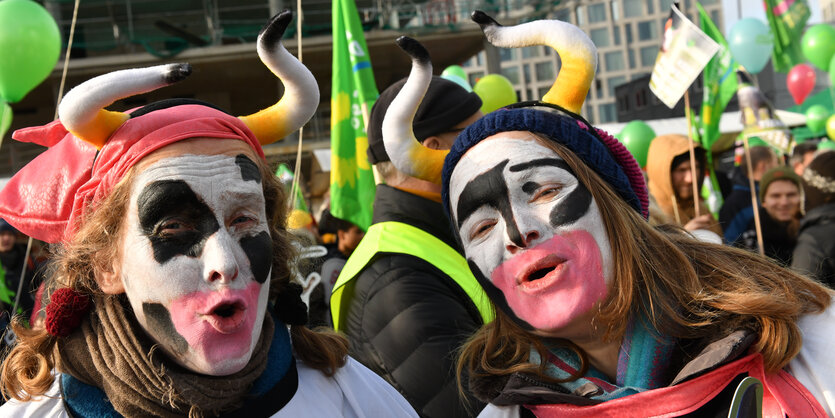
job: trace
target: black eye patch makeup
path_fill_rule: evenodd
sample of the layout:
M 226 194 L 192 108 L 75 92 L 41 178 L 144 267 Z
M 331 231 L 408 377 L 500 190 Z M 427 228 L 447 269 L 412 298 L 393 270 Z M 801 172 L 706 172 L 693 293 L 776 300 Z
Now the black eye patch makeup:
M 219 230 L 219 225 L 213 212 L 193 191 L 184 180 L 162 180 L 148 184 L 137 197 L 138 214 L 141 231 L 151 242 L 154 259 L 161 264 L 178 255 L 196 257 L 201 254 L 206 241 L 210 236 Z M 166 233 L 168 225 L 174 233 Z
M 570 193 L 560 204 L 555 206 L 550 214 L 550 222 L 553 227 L 568 225 L 576 221 L 588 212 L 592 198 L 590 193 L 586 187 L 578 180 L 577 185 Z M 553 158 L 542 158 L 514 165 L 509 167 L 509 172 L 519 172 L 537 167 L 550 166 L 559 168 L 566 171 L 576 178 L 576 176 L 568 165 L 564 160 Z M 532 182 L 526 182 L 522 187 L 523 191 L 528 194 L 532 193 L 540 186 L 536 183 Z
M 270 236 L 265 230 L 254 236 L 245 237 L 240 240 L 240 244 L 244 252 L 249 259 L 251 268 L 255 281 L 262 284 L 267 280 L 272 264 L 272 240 Z
M 520 246 L 524 245 L 512 212 L 508 188 L 503 175 L 503 170 L 510 160 L 505 160 L 486 172 L 476 177 L 466 185 L 461 194 L 457 206 L 458 224 L 459 230 L 465 220 L 477 210 L 483 206 L 488 206 L 498 210 L 507 225 L 508 235 L 513 243 Z
M 257 165 L 249 158 L 243 154 L 238 154 L 235 158 L 235 164 L 239 167 L 242 179 L 245 181 L 255 181 L 260 184 L 262 180 L 261 174 L 259 169 Z

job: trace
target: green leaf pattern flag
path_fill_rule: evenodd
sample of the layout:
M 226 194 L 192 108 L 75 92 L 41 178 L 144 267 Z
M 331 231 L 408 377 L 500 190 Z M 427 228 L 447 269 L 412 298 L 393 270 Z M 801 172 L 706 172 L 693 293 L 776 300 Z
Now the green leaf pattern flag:
M 775 71 L 786 73 L 795 65 L 805 62 L 801 47 L 801 39 L 806 23 L 810 16 L 811 12 L 805 0 L 764 0 L 766 14 L 774 39 L 772 61 Z
M 350 0 L 334 0 L 332 8 L 333 34 L 332 96 L 331 101 L 331 212 L 335 217 L 348 220 L 365 230 L 371 225 L 375 185 L 373 174 L 366 155 L 368 145 L 365 124 L 368 112 L 378 95 L 367 47 L 355 3 Z
M 293 189 L 292 185 L 296 180 L 293 172 L 285 163 L 281 163 L 278 167 L 275 174 L 284 186 L 287 193 L 289 193 Z M 298 209 L 310 213 L 309 209 L 303 195 L 300 185 L 295 186 L 295 195 L 293 199 L 293 209 Z
M 704 10 L 701 5 L 697 3 L 699 14 L 701 30 L 719 45 L 719 51 L 706 65 L 703 74 L 703 83 L 704 87 L 702 104 L 700 116 L 701 138 L 700 143 L 706 150 L 710 150 L 712 146 L 718 139 L 720 135 L 719 128 L 719 121 L 727 105 L 736 93 L 737 87 L 737 81 L 735 72 L 737 64 L 733 59 L 726 41 L 721 33 Z

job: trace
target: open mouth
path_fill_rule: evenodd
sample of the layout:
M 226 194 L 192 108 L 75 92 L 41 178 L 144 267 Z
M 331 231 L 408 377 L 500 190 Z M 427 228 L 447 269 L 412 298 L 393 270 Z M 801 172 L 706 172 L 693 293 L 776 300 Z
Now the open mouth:
M 549 273 L 555 270 L 556 266 L 552 267 L 549 267 L 540 269 L 533 272 L 529 275 L 528 276 L 525 281 L 526 281 L 530 282 L 535 281 L 544 277 Z
M 239 301 L 220 302 L 205 314 L 201 314 L 201 318 L 209 323 L 216 330 L 221 333 L 226 334 L 234 332 L 242 325 L 245 319 L 245 312 L 247 308 L 243 302 Z

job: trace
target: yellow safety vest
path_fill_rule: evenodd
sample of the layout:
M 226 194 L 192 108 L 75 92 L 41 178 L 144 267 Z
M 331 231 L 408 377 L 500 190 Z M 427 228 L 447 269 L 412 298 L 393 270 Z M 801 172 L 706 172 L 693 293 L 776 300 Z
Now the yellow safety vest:
M 393 221 L 373 224 L 345 264 L 333 288 L 330 305 L 335 330 L 344 331 L 344 323 L 353 293 L 354 280 L 377 253 L 397 253 L 415 256 L 431 264 L 449 276 L 465 291 L 477 308 L 484 324 L 492 321 L 495 314 L 487 296 L 471 272 L 465 258 L 451 247 L 436 237 L 416 227 L 403 223 Z

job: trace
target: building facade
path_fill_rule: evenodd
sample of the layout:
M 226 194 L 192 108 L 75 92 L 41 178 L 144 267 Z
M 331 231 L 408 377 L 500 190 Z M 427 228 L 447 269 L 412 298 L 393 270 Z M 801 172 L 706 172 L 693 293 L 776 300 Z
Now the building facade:
M 669 16 L 671 0 L 570 0 L 541 11 L 539 18 L 557 19 L 575 24 L 587 33 L 598 48 L 598 69 L 582 113 L 592 123 L 599 124 L 613 122 L 618 119 L 615 87 L 630 81 L 649 75 L 652 71 L 662 39 L 664 23 Z M 519 100 L 539 100 L 553 83 L 560 66 L 559 58 L 550 47 L 537 46 L 520 49 L 499 49 L 501 72 L 514 86 Z M 472 84 L 488 73 L 486 53 L 483 51 L 462 64 Z M 702 0 L 701 4 L 722 31 L 723 14 L 721 0 Z M 698 14 L 694 0 L 679 1 L 682 11 L 694 22 L 698 22 Z

